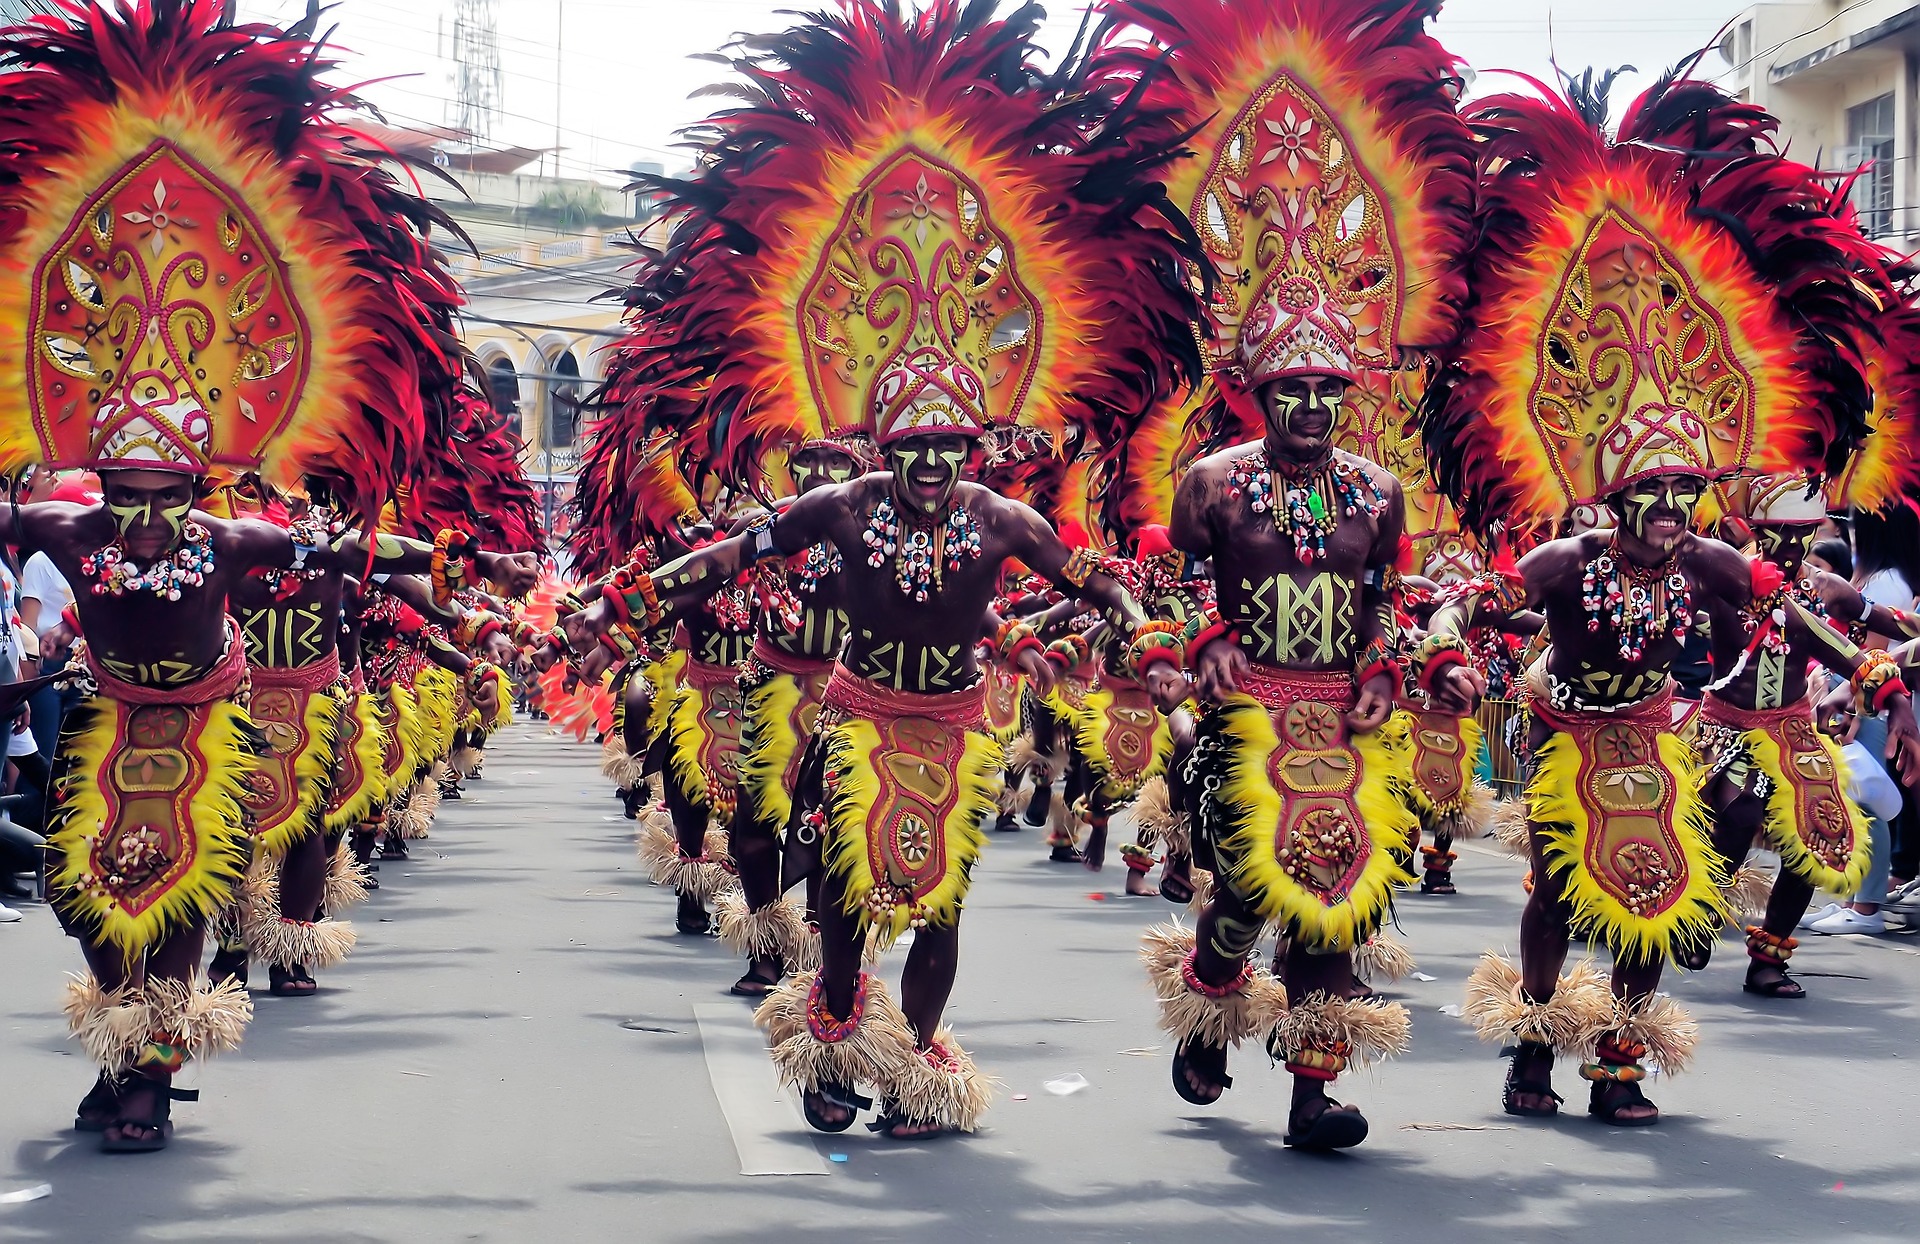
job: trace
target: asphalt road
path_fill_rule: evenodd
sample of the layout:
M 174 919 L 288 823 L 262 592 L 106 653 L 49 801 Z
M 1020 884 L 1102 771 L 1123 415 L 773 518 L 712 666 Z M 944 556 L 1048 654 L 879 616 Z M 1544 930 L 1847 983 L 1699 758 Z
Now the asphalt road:
M 244 1048 L 188 1074 L 204 1099 L 176 1108 L 177 1137 L 163 1155 L 109 1156 L 66 1128 L 93 1072 L 64 1037 L 59 987 L 81 960 L 43 907 L 0 929 L 0 1241 L 760 1241 L 1135 1241 L 1410 1240 L 1912 1241 L 1920 1198 L 1920 939 L 1813 939 L 1799 954 L 1811 1001 L 1767 1004 L 1740 993 L 1740 948 L 1729 939 L 1713 969 L 1669 984 L 1703 1024 L 1702 1052 L 1689 1075 L 1649 1086 L 1668 1118 L 1657 1128 L 1615 1132 L 1584 1118 L 1584 1084 L 1562 1071 L 1570 1112 L 1552 1124 L 1508 1119 L 1498 1109 L 1501 1063 L 1448 1013 L 1483 947 L 1511 947 L 1522 897 L 1515 863 L 1469 847 L 1458 866 L 1461 897 L 1404 899 L 1399 929 L 1432 979 L 1393 987 L 1415 1016 L 1412 1054 L 1338 1087 L 1370 1115 L 1374 1136 L 1355 1153 L 1321 1158 L 1282 1150 L 1287 1078 L 1253 1050 L 1235 1059 L 1236 1086 L 1215 1108 L 1188 1107 L 1169 1088 L 1168 1051 L 1134 953 L 1140 927 L 1173 911 L 1164 902 L 1121 898 L 1118 860 L 1102 875 L 1047 863 L 1037 834 L 999 836 L 990 846 L 970 901 L 950 1022 L 1004 1091 L 977 1135 L 906 1146 L 856 1131 L 831 1137 L 808 1134 L 752 1049 L 747 1005 L 724 995 L 739 969 L 716 942 L 673 934 L 673 898 L 635 871 L 629 826 L 597 773 L 596 752 L 517 727 L 493 747 L 486 776 L 355 915 L 361 947 L 309 1000 L 259 994 Z M 744 1161 L 817 1173 L 743 1176 Z M 1077 1074 L 1088 1087 L 1060 1096 L 1045 1085 Z M 6 1194 L 45 1184 L 50 1196 L 11 1204 Z

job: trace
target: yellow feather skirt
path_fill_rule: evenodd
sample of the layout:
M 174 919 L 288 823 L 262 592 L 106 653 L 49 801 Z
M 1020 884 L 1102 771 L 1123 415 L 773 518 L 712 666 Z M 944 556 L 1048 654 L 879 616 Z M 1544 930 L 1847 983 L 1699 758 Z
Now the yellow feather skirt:
M 1114 688 L 1101 687 L 1086 694 L 1083 709 L 1069 718 L 1076 749 L 1088 763 L 1098 783 L 1097 795 L 1110 808 L 1131 801 L 1149 779 L 1165 774 L 1174 746 L 1169 720 L 1155 709 L 1145 690 L 1126 682 Z
M 828 872 L 845 879 L 845 909 L 890 942 L 917 921 L 949 926 L 957 917 L 985 839 L 980 824 L 995 808 L 1005 753 L 989 734 L 919 717 L 906 716 L 879 721 L 846 719 L 826 729 L 824 858 Z
M 311 690 L 277 678 L 275 669 L 253 668 L 248 713 L 266 740 L 265 752 L 247 777 L 246 803 L 256 844 L 270 856 L 281 857 L 290 846 L 321 829 L 342 717 L 342 705 L 329 686 Z
M 250 851 L 244 796 L 262 742 L 244 709 L 226 699 L 198 706 L 128 704 L 97 695 L 77 707 L 64 724 L 58 751 L 59 773 L 48 835 L 53 867 L 48 883 L 52 901 L 63 914 L 89 930 L 99 942 L 116 946 L 131 961 L 181 927 L 209 919 L 228 905 L 244 874 Z
M 1529 818 L 1541 836 L 1548 872 L 1559 879 L 1576 935 L 1600 940 L 1618 955 L 1645 961 L 1671 957 L 1678 946 L 1715 935 L 1728 916 L 1721 888 L 1727 878 L 1711 846 L 1711 825 L 1701 793 L 1702 772 L 1694 750 L 1669 728 L 1639 723 L 1617 715 L 1569 732 L 1536 701 L 1533 711 L 1555 731 L 1537 752 L 1525 795 Z
M 824 662 L 818 672 L 803 674 L 774 670 L 765 680 L 745 692 L 738 766 L 742 806 L 755 822 L 772 827 L 777 834 L 785 829 L 791 816 L 793 795 L 807 741 L 811 737 L 832 666 Z
M 1783 868 L 1819 890 L 1843 896 L 1857 892 L 1871 861 L 1868 818 L 1844 790 L 1845 763 L 1836 744 L 1816 727 L 1808 700 L 1778 710 L 1742 711 L 1709 696 L 1702 706 L 1706 721 L 1730 731 L 1727 746 L 1738 750 L 1738 755 L 1719 754 L 1712 759 L 1716 769 L 1741 759 L 1766 778 L 1768 787 L 1762 833 L 1769 847 L 1779 854 Z
M 384 757 L 388 734 L 381 720 L 377 697 L 370 692 L 335 692 L 342 697 L 341 728 L 334 754 L 335 767 L 323 820 L 328 832 L 342 832 L 359 827 L 388 794 Z
M 1410 806 L 1411 758 L 1408 716 L 1398 712 L 1374 733 L 1349 736 L 1344 723 L 1345 704 L 1304 698 L 1269 709 L 1250 695 L 1234 695 L 1209 714 L 1210 762 L 1221 780 L 1216 794 L 1203 802 L 1221 867 L 1221 877 L 1267 921 L 1278 923 L 1287 937 L 1327 951 L 1350 951 L 1370 937 L 1386 916 L 1394 890 L 1415 880 L 1407 867 L 1417 819 Z
M 738 792 L 738 765 L 743 713 L 742 698 L 732 668 L 692 662 L 683 669 L 680 688 L 673 695 L 668 724 L 670 735 L 668 771 L 692 807 L 703 809 L 723 823 L 730 820 Z

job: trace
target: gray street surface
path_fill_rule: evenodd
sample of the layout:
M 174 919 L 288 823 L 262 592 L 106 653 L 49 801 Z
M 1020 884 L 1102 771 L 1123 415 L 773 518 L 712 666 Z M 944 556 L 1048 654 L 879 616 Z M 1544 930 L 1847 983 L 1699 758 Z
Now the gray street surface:
M 1741 947 L 1729 937 L 1708 972 L 1668 982 L 1704 1029 L 1696 1069 L 1649 1089 L 1669 1117 L 1655 1129 L 1611 1130 L 1585 1118 L 1585 1085 L 1563 1067 L 1566 1114 L 1552 1124 L 1505 1118 L 1498 1108 L 1502 1064 L 1449 1014 L 1481 949 L 1512 946 L 1522 895 L 1517 864 L 1468 846 L 1458 867 L 1459 898 L 1404 898 L 1398 930 L 1430 977 L 1391 987 L 1415 1016 L 1412 1054 L 1336 1087 L 1369 1114 L 1373 1138 L 1348 1156 L 1314 1157 L 1283 1151 L 1287 1078 L 1256 1050 L 1236 1056 L 1236 1086 L 1212 1109 L 1178 1100 L 1135 949 L 1141 926 L 1174 914 L 1165 902 L 1123 898 L 1117 856 L 1102 875 L 1047 863 L 1038 834 L 997 836 L 977 877 L 950 1019 L 961 1040 L 1005 1086 L 978 1135 L 918 1144 L 808 1133 L 752 1046 L 748 1004 L 724 996 L 740 968 L 715 941 L 674 935 L 672 896 L 636 872 L 629 825 L 597 772 L 597 752 L 517 726 L 492 748 L 485 776 L 404 863 L 386 863 L 380 892 L 354 914 L 361 946 L 312 999 L 274 999 L 256 966 L 256 1016 L 242 1050 L 188 1073 L 204 1099 L 176 1107 L 177 1137 L 165 1154 L 112 1156 L 67 1128 L 93 1071 L 65 1038 L 60 983 L 81 961 L 43 906 L 0 930 L 0 1241 L 783 1241 L 1135 1241 L 1414 1240 L 1913 1241 L 1920 1218 L 1920 938 L 1808 939 L 1797 960 L 1813 999 L 1771 1004 L 1740 993 Z M 45 1184 L 50 1196 L 9 1204 L 7 1194 Z M 815 1173 L 745 1176 L 742 1164 Z M 1062 1095 L 1046 1086 L 1074 1075 L 1088 1086 Z

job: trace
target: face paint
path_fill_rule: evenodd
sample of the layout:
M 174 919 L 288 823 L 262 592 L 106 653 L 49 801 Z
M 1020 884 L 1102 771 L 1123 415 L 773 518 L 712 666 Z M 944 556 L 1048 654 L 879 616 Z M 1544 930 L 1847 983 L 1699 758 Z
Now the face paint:
M 1756 524 L 1753 529 L 1757 545 L 1764 559 L 1790 572 L 1797 573 L 1803 567 L 1807 551 L 1817 532 L 1817 524 Z
M 193 507 L 191 499 L 176 506 L 161 506 L 154 495 L 146 495 L 135 504 L 120 504 L 106 503 L 122 539 L 126 538 L 137 528 L 151 525 L 155 519 L 165 523 L 170 530 L 170 543 L 177 543 L 181 537 L 185 523 Z
M 802 451 L 789 462 L 789 471 L 798 493 L 805 493 L 814 487 L 842 483 L 854 477 L 857 469 L 854 460 L 844 453 L 816 448 Z
M 965 438 L 954 436 L 913 436 L 898 440 L 886 450 L 887 462 L 894 475 L 894 487 L 897 497 L 909 507 L 927 516 L 939 514 L 947 507 L 960 480 L 968 455 L 968 444 Z
M 1339 423 L 1347 385 L 1336 378 L 1292 378 L 1276 382 L 1268 392 L 1268 421 L 1271 429 L 1288 436 L 1298 436 L 1310 442 L 1328 441 Z M 1297 430 L 1304 417 L 1312 425 L 1304 432 Z
M 1613 505 L 1627 531 L 1639 540 L 1657 546 L 1663 553 L 1671 551 L 1690 528 L 1703 491 L 1702 482 L 1691 476 L 1659 476 L 1639 483 L 1617 497 Z M 1652 524 L 1662 521 L 1672 523 L 1673 530 L 1651 533 Z

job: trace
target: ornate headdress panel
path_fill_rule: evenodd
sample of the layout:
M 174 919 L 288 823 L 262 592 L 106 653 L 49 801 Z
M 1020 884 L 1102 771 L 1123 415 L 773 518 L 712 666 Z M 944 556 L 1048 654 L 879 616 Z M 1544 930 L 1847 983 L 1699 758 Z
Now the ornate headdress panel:
M 1444 386 L 1431 396 L 1424 430 L 1442 482 L 1463 506 L 1470 527 L 1495 518 L 1520 527 L 1595 505 L 1638 479 L 1673 472 L 1718 479 L 1744 469 L 1773 472 L 1813 466 L 1855 434 L 1866 393 L 1846 331 L 1872 312 L 1874 297 L 1856 276 L 1872 262 L 1872 248 L 1826 210 L 1826 195 L 1810 170 L 1774 154 L 1771 118 L 1701 82 L 1663 80 L 1633 103 L 1612 141 L 1599 130 L 1606 98 L 1584 81 L 1571 99 L 1535 83 L 1542 97 L 1507 95 L 1481 100 L 1467 115 L 1481 137 L 1482 246 L 1475 258 L 1472 322 Z
M 259 471 L 272 483 L 288 485 L 310 470 L 343 476 L 371 509 L 426 439 L 426 401 L 443 403 L 457 381 L 457 348 L 443 331 L 458 294 L 423 238 L 434 211 L 382 168 L 378 155 L 338 118 L 358 101 L 317 79 L 332 66 L 310 40 L 313 15 L 293 30 L 228 24 L 220 0 L 128 0 L 111 9 L 93 0 L 0 32 L 0 53 L 14 66 L 0 110 L 0 375 L 0 470 L 37 458 L 56 466 Z
M 1453 108 L 1459 81 L 1456 63 L 1420 26 L 1439 9 L 1438 0 L 1183 0 L 1181 4 L 1107 0 L 1110 14 L 1147 32 L 1169 52 L 1171 71 L 1148 95 L 1168 99 L 1197 131 L 1189 142 L 1198 155 L 1173 169 L 1168 190 L 1197 230 L 1215 277 L 1203 331 L 1209 357 L 1229 395 L 1290 373 L 1357 375 L 1396 367 L 1401 348 L 1442 346 L 1451 340 L 1465 291 L 1458 260 L 1467 243 L 1472 175 L 1471 138 Z M 1152 72 L 1154 52 L 1121 46 L 1105 55 L 1135 60 L 1143 77 Z
M 768 446 L 837 437 L 859 445 L 911 434 L 1023 427 L 1054 437 L 1115 410 L 1134 416 L 1199 370 L 1189 326 L 1198 304 L 1183 282 L 1182 265 L 1197 257 L 1189 231 L 1153 179 L 1175 150 L 1151 109 L 1123 109 L 1084 82 L 1077 58 L 1051 78 L 1037 70 L 1037 5 L 992 21 L 992 5 L 936 0 L 918 13 L 875 0 L 845 0 L 840 14 L 738 46 L 733 62 L 751 106 L 722 113 L 692 134 L 704 149 L 694 178 L 657 183 L 679 218 L 665 252 L 647 256 L 628 292 L 632 334 L 616 354 L 603 436 L 671 426 L 704 461 L 743 484 Z M 707 382 L 691 405 L 680 401 L 693 375 Z

